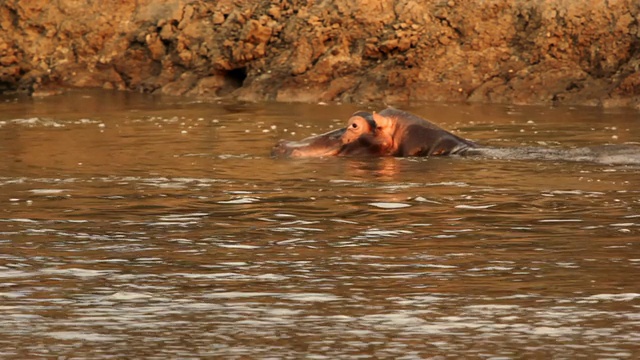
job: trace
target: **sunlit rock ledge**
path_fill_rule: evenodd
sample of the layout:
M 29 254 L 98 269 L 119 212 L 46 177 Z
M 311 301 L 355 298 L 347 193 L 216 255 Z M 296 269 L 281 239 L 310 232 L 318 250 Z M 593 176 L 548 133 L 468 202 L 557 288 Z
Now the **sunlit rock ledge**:
M 30 1 L 8 0 L 0 3 L 0 92 L 21 91 L 43 96 L 64 87 L 94 87 L 188 96 L 233 97 L 242 100 L 377 102 L 436 101 L 460 101 L 519 104 L 565 104 L 640 108 L 640 5 L 636 0 L 604 1 L 569 0 L 559 1 L 481 1 L 339 0 L 327 2 L 301 1 L 173 1 L 146 0 L 113 2 L 64 0 L 52 1 Z

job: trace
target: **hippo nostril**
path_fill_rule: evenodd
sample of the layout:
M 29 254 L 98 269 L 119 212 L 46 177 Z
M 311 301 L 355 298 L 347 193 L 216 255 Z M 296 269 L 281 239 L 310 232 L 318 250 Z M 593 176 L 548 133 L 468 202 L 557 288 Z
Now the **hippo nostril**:
M 274 145 L 271 151 L 271 156 L 282 156 L 287 154 L 288 149 L 286 146 L 286 142 L 282 140 L 275 145 Z

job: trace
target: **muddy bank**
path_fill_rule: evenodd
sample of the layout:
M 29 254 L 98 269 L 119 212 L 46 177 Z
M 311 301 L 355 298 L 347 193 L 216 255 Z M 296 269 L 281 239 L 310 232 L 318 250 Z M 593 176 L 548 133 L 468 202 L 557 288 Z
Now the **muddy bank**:
M 167 1 L 149 0 L 110 2 L 66 0 L 46 1 L 7 0 L 0 5 L 0 91 L 26 91 L 38 94 L 60 87 L 96 87 L 197 96 L 234 96 L 242 100 L 386 102 L 425 101 L 464 101 L 527 104 L 571 104 L 640 107 L 640 3 L 634 0 L 607 1 L 479 1 L 341 0 L 329 2 L 299 1 Z

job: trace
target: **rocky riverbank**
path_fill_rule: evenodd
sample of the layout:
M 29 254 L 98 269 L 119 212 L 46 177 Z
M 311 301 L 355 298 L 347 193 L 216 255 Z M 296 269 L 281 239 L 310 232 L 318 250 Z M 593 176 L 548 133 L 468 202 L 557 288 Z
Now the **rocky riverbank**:
M 494 0 L 488 1 L 339 0 L 327 2 L 286 0 L 259 1 L 147 0 L 111 2 L 66 0 L 46 1 L 7 0 L 0 4 L 0 91 L 24 91 L 39 94 L 62 87 L 96 87 L 180 95 L 223 97 L 232 96 L 241 100 L 385 102 L 428 101 L 462 101 L 525 104 L 562 104 L 640 107 L 640 4 L 636 0 L 602 1 L 573 0 L 545 1 Z

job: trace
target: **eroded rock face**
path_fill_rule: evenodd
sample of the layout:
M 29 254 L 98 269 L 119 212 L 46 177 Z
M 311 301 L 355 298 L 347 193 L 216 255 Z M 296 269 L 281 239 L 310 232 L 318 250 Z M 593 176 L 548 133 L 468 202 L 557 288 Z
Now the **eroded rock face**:
M 387 102 L 424 101 L 469 101 L 526 104 L 574 104 L 640 107 L 640 4 L 637 0 L 595 1 L 582 0 L 538 1 L 413 0 L 259 1 L 146 0 L 109 2 L 69 0 L 35 1 L 6 0 L 0 4 L 0 90 L 41 91 L 53 86 L 96 87 L 203 96 L 234 96 L 244 100 Z

